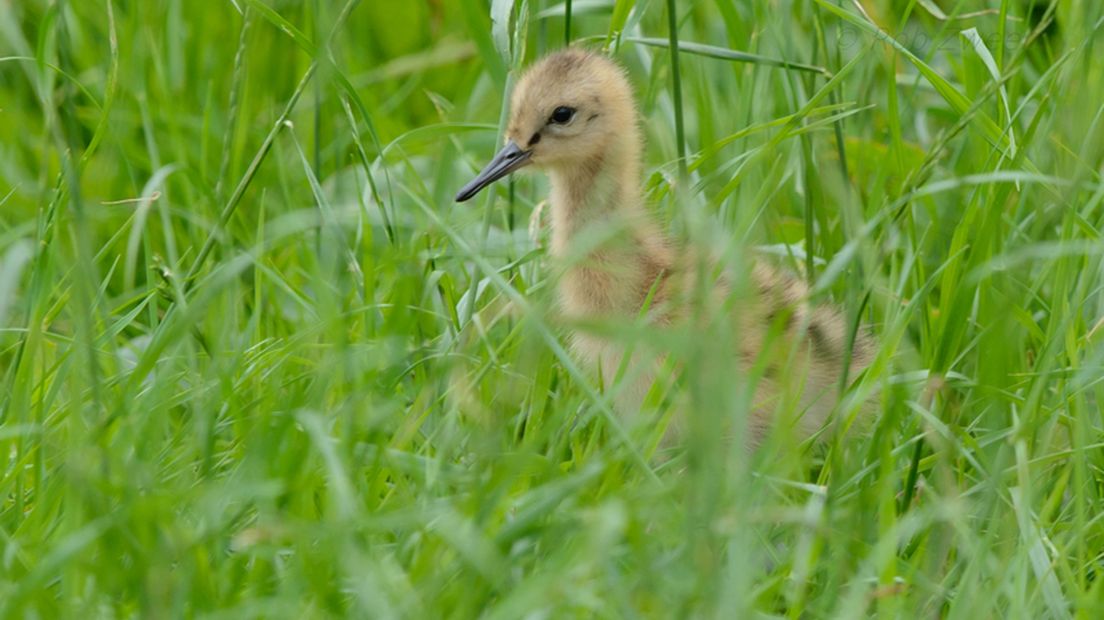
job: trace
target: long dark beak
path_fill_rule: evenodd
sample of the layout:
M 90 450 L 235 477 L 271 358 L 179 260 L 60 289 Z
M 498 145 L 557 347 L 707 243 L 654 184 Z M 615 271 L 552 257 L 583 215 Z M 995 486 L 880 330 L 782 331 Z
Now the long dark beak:
M 479 175 L 461 189 L 455 197 L 456 202 L 464 202 L 472 198 L 484 188 L 492 183 L 529 163 L 531 152 L 522 150 L 515 142 L 509 141 L 494 157 L 490 163 L 481 171 Z

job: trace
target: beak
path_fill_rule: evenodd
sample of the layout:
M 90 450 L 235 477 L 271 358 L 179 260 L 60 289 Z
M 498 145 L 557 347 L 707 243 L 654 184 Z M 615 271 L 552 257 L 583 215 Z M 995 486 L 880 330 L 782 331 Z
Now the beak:
M 481 171 L 479 175 L 461 189 L 455 197 L 456 202 L 464 202 L 470 199 L 491 183 L 528 164 L 531 156 L 531 151 L 523 151 L 516 143 L 511 140 L 499 151 L 488 165 Z

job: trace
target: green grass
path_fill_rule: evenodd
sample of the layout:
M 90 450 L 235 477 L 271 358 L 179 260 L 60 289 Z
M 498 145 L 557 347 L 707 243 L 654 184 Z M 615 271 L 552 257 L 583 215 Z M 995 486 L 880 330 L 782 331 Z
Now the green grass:
M 563 5 L 552 0 L 350 1 L 340 0 L 0 0 L 0 617 L 182 617 L 561 618 L 782 617 L 1097 618 L 1104 614 L 1104 241 L 1104 5 L 1094 0 L 866 0 L 851 2 L 580 0 Z M 652 455 L 658 421 L 612 417 L 603 381 L 565 356 L 545 258 L 525 233 L 530 212 L 548 191 L 539 176 L 520 176 L 466 205 L 451 204 L 453 193 L 496 149 L 503 100 L 522 67 L 566 38 L 609 49 L 630 70 L 645 121 L 648 201 L 675 237 L 723 253 L 750 245 L 772 247 L 826 299 L 871 325 L 880 342 L 877 362 L 856 389 L 877 391 L 879 416 L 870 433 L 799 447 L 780 435 L 755 457 L 716 436 L 741 388 L 727 364 L 725 338 L 708 333 L 663 340 L 693 371 L 676 388 L 693 406 L 684 455 L 667 462 Z

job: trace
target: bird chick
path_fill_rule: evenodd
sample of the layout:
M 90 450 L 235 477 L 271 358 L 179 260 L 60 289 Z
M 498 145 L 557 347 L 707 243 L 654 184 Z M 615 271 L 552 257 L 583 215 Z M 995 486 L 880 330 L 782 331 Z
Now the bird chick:
M 672 326 L 689 319 L 688 301 L 695 293 L 695 263 L 702 259 L 689 251 L 676 252 L 644 207 L 641 189 L 641 136 L 633 92 L 623 69 L 603 55 L 572 48 L 546 56 L 526 72 L 513 92 L 505 146 L 456 197 L 457 202 L 467 201 L 496 180 L 528 165 L 543 170 L 551 180 L 551 256 L 563 267 L 558 282 L 558 301 L 564 317 L 577 324 L 598 319 L 633 322 L 646 307 L 647 321 L 657 326 Z M 752 445 L 762 440 L 775 421 L 780 401 L 797 393 L 794 426 L 801 438 L 820 430 L 837 399 L 837 388 L 845 365 L 853 378 L 872 361 L 870 338 L 860 332 L 849 349 L 846 322 L 836 310 L 807 304 L 808 291 L 802 283 L 763 264 L 755 264 L 746 287 L 749 294 L 737 304 L 723 303 L 737 289 L 738 280 L 723 273 L 709 283 L 708 301 L 730 313 L 739 344 L 733 354 L 734 368 L 746 374 L 762 359 L 763 347 L 779 342 L 790 347 L 785 355 L 772 355 L 801 370 L 768 366 L 756 382 L 748 436 Z M 624 352 L 624 344 L 579 328 L 572 333 L 572 351 L 584 361 L 598 366 L 604 378 L 616 377 Z M 638 408 L 655 375 L 651 368 L 636 375 L 617 403 L 623 414 Z

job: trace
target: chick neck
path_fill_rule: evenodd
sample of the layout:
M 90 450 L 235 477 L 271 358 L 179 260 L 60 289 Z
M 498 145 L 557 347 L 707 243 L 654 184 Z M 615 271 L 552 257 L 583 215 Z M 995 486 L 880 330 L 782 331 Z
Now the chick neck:
M 591 156 L 565 162 L 550 167 L 552 228 L 551 255 L 563 263 L 564 272 L 560 282 L 561 303 L 568 315 L 580 318 L 604 315 L 635 315 L 651 287 L 671 266 L 666 240 L 643 206 L 640 187 L 640 139 L 636 127 L 615 137 L 605 149 Z

